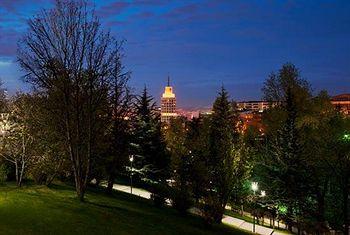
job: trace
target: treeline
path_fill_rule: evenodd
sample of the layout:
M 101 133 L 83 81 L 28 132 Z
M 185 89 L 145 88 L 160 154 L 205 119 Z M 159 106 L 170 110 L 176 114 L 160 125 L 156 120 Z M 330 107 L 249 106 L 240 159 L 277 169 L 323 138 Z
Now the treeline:
M 103 31 L 94 11 L 90 11 L 85 2 L 67 1 L 57 1 L 53 9 L 41 12 L 28 22 L 28 32 L 19 43 L 18 60 L 25 74 L 24 79 L 33 86 L 30 93 L 19 93 L 8 99 L 2 89 L 0 93 L 1 123 L 1 140 L 0 153 L 3 161 L 0 167 L 1 180 L 14 179 L 20 187 L 24 179 L 29 178 L 40 184 L 49 184 L 55 179 L 74 183 L 78 197 L 82 202 L 88 185 L 103 185 L 110 194 L 117 180 L 124 179 L 132 175 L 133 183 L 149 190 L 156 205 L 161 206 L 168 200 L 182 215 L 195 206 L 208 224 L 220 223 L 228 204 L 233 210 L 250 212 L 257 217 L 269 216 L 272 220 L 282 220 L 290 227 L 297 227 L 299 231 L 324 232 L 330 229 L 341 230 L 349 234 L 350 119 L 334 109 L 326 92 L 313 96 L 309 83 L 301 77 L 294 65 L 286 64 L 278 71 L 269 76 L 263 87 L 264 99 L 275 105 L 263 113 L 264 135 L 252 127 L 243 132 L 242 125 L 236 105 L 222 87 L 214 103 L 211 115 L 187 120 L 181 117 L 174 119 L 167 125 L 162 124 L 154 100 L 145 87 L 141 94 L 134 94 L 128 83 L 131 73 L 123 65 L 123 42 L 115 39 L 107 32 Z

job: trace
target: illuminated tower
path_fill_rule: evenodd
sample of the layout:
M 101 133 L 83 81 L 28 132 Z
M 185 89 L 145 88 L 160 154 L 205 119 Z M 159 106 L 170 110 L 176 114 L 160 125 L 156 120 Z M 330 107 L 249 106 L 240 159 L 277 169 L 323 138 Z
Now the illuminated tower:
M 177 116 L 176 109 L 176 98 L 174 92 L 173 94 L 173 89 L 170 85 L 170 79 L 168 75 L 168 83 L 165 89 L 161 99 L 161 121 L 164 122 L 169 123 L 171 119 L 172 118 Z

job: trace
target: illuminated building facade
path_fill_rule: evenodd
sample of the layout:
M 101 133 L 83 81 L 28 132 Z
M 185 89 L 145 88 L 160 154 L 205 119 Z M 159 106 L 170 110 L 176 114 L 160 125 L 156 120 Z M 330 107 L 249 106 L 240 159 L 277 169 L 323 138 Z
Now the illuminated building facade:
M 350 94 L 343 94 L 339 95 L 332 97 L 331 102 L 335 107 L 338 110 L 346 115 L 349 115 L 350 117 Z
M 270 107 L 270 103 L 265 101 L 245 101 L 241 102 L 237 102 L 237 106 L 238 110 L 243 111 L 264 112 L 262 111 L 264 111 Z
M 170 86 L 170 80 L 168 76 L 168 82 L 167 87 L 166 85 L 163 95 L 162 93 L 161 104 L 161 121 L 167 123 L 169 123 L 171 119 L 177 116 L 176 107 L 176 97 L 173 91 L 173 88 L 174 87 Z

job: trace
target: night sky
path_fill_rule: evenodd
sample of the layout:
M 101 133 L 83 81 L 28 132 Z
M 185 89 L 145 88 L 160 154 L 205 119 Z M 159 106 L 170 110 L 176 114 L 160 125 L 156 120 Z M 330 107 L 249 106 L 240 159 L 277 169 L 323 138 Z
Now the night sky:
M 340 93 L 350 93 L 350 0 L 313 1 L 309 0 L 301 1 L 266 1 L 206 0 L 197 1 L 191 0 L 132 0 L 126 1 L 106 0 L 94 1 L 97 14 L 101 17 L 102 25 L 118 38 L 127 40 L 125 47 L 125 65 L 132 73 L 131 85 L 138 91 L 146 84 L 154 96 L 160 97 L 169 73 L 176 93 L 180 107 L 205 107 L 211 104 L 219 88 L 223 83 L 233 99 L 239 100 L 260 99 L 262 84 L 270 72 L 278 70 L 283 63 L 291 62 L 301 69 L 303 77 L 310 81 L 315 92 L 325 88 L 333 95 Z M 38 0 L 0 0 L 0 76 L 10 92 L 27 89 L 21 78 L 22 73 L 16 64 L 16 41 L 26 29 L 26 20 L 42 8 L 52 7 L 52 1 Z

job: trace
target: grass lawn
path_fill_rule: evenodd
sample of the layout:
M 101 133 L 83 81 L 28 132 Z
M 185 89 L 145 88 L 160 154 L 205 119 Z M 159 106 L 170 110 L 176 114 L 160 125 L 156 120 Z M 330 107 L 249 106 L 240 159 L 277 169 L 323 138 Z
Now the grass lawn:
M 194 216 L 181 217 L 172 208 L 155 208 L 150 201 L 119 192 L 115 192 L 113 196 L 108 196 L 98 190 L 90 190 L 86 196 L 86 202 L 82 203 L 77 200 L 73 187 L 59 184 L 48 187 L 31 185 L 18 189 L 13 185 L 9 184 L 4 186 L 0 186 L 0 234 L 96 234 L 174 234 L 178 235 L 183 234 L 248 234 L 244 232 L 225 225 L 215 226 L 209 229 L 205 227 L 201 219 Z

